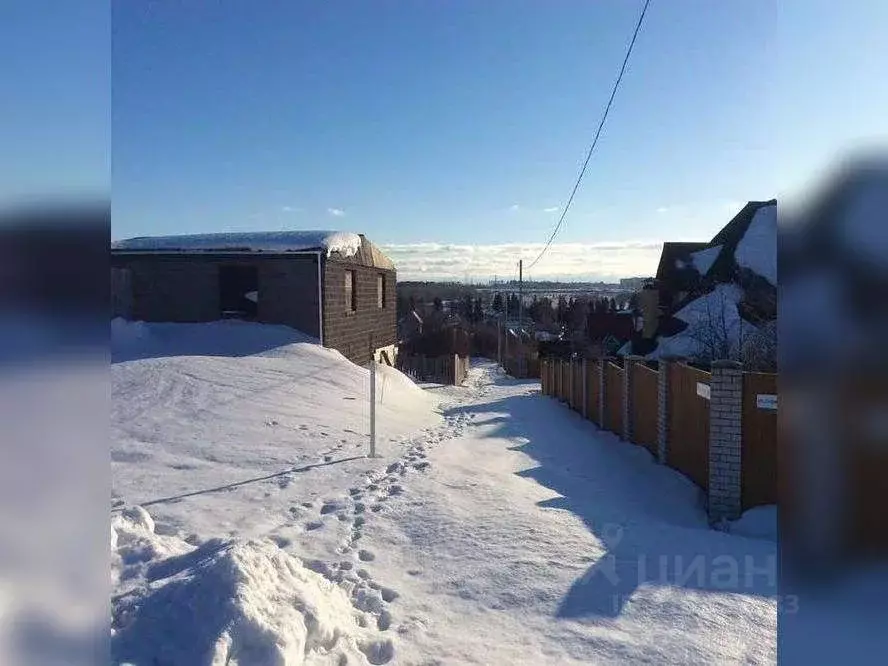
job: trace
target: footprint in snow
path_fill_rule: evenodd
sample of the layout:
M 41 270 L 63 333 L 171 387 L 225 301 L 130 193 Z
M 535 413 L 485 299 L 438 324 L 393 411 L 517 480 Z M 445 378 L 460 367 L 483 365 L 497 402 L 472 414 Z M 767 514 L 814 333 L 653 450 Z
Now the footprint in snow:
M 392 617 L 390 612 L 384 609 L 380 614 L 377 619 L 377 629 L 380 631 L 386 631 L 391 627 Z
M 358 557 L 360 561 L 367 562 L 375 560 L 375 554 L 370 551 L 365 549 L 361 549 L 358 553 Z
M 320 514 L 324 515 L 336 512 L 347 508 L 343 500 L 335 499 L 337 500 L 329 500 L 325 501 L 320 510 Z
M 316 521 L 311 521 L 305 524 L 305 529 L 308 531 L 313 531 L 319 529 L 323 527 L 323 521 L 314 520 Z

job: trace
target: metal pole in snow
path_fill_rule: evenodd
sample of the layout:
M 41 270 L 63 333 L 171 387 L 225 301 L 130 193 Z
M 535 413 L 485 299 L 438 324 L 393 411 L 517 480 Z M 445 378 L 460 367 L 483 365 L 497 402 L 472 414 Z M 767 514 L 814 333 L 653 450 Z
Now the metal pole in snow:
M 376 362 L 374 357 L 370 362 L 370 458 L 376 458 Z

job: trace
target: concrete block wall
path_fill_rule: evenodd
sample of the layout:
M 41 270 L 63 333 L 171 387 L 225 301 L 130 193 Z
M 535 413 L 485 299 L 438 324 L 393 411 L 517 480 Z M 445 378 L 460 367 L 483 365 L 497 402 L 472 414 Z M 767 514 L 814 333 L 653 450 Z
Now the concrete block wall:
M 737 519 L 742 511 L 741 499 L 742 431 L 742 365 L 732 361 L 717 361 L 713 363 L 710 390 L 709 495 L 709 517 L 712 522 Z
M 343 261 L 327 260 L 324 266 L 324 327 L 323 336 L 324 346 L 335 348 L 352 361 L 361 365 L 369 363 L 375 350 L 397 344 L 396 299 L 396 276 L 394 271 L 362 266 Z M 346 303 L 345 286 L 345 273 L 348 269 L 355 272 L 356 311 L 350 311 Z M 377 277 L 384 274 L 386 299 L 385 307 L 379 309 L 377 299 Z

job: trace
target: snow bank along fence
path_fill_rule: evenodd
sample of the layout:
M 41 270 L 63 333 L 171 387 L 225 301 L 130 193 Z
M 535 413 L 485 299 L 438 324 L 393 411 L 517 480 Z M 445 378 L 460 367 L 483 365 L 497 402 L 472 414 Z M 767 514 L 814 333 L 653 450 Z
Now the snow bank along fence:
M 708 493 L 710 517 L 714 520 L 737 518 L 744 509 L 777 502 L 777 375 L 743 371 L 739 364 L 728 361 L 717 361 L 708 372 L 690 366 L 678 358 L 660 360 L 655 369 L 647 365 L 642 357 L 627 356 L 621 366 L 616 359 L 547 356 L 540 359 L 540 374 L 543 393 L 558 399 L 599 426 L 648 449 L 657 460 L 685 474 Z
M 450 354 L 431 357 L 423 355 L 407 354 L 402 352 L 397 355 L 396 365 L 397 369 L 418 381 L 435 382 L 450 385 L 462 385 L 468 373 L 469 363 L 469 357 L 456 354 Z

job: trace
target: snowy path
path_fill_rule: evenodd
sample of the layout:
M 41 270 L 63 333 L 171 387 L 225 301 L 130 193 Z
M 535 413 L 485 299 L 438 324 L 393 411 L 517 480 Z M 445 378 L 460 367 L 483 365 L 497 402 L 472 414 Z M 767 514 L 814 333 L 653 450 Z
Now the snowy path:
M 361 553 L 373 554 L 364 571 L 380 578 L 399 599 L 388 612 L 404 640 L 398 654 L 407 663 L 603 663 L 654 661 L 660 663 L 773 663 L 776 658 L 776 602 L 765 597 L 776 595 L 776 544 L 709 531 L 696 489 L 688 481 L 653 463 L 646 451 L 618 441 L 539 393 L 538 384 L 501 378 L 491 364 L 473 368 L 467 389 L 448 389 L 447 425 L 417 443 L 406 459 L 370 481 L 372 515 L 361 526 Z
M 112 561 L 115 658 L 136 663 L 201 664 L 374 664 L 773 663 L 776 657 L 776 544 L 709 530 L 697 488 L 678 474 L 654 463 L 645 449 L 624 443 L 539 393 L 539 383 L 505 379 L 491 363 L 477 362 L 465 386 L 419 390 L 397 373 L 391 374 L 380 412 L 381 460 L 364 459 L 366 415 L 357 403 L 366 391 L 364 371 L 315 346 L 273 339 L 270 351 L 229 357 L 162 355 L 113 365 L 112 486 L 122 505 L 113 510 Z M 258 330 L 237 328 L 252 344 Z

